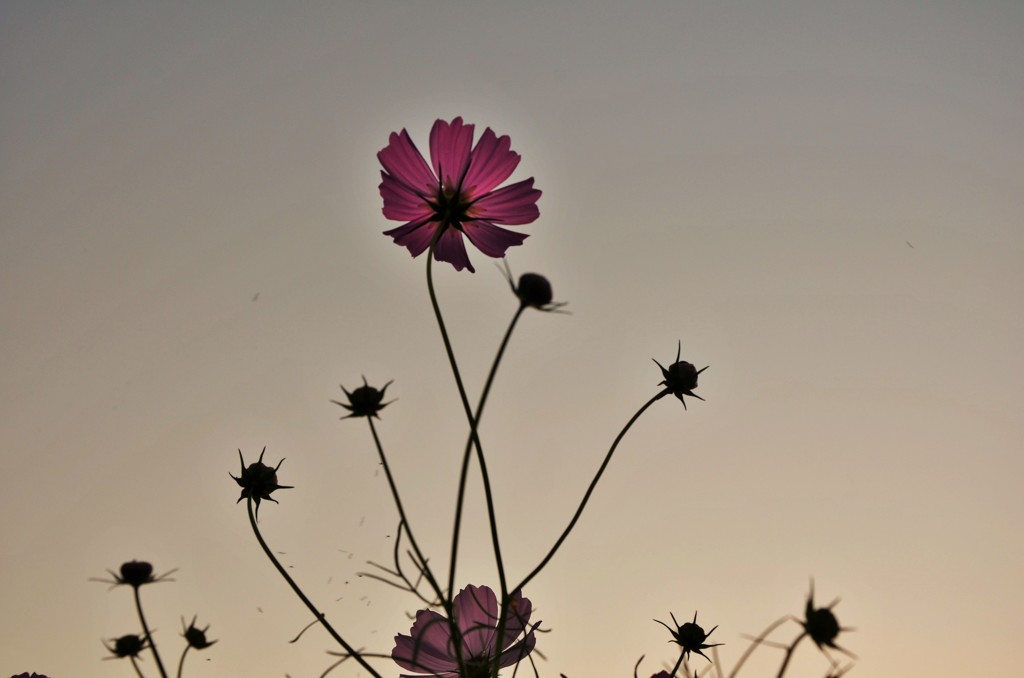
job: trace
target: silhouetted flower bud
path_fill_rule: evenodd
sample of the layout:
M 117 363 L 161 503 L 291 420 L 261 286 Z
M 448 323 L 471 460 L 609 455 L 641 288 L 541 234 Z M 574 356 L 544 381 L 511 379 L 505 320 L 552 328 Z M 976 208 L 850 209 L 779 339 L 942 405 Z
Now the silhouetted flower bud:
M 351 413 L 340 419 L 359 417 L 373 417 L 379 419 L 378 412 L 392 402 L 382 403 L 386 389 L 392 382 L 391 380 L 380 389 L 369 386 L 364 375 L 364 385 L 355 389 L 350 393 L 342 385 L 341 388 L 349 400 L 348 404 L 334 400 L 330 401 L 344 408 Z
M 136 588 L 144 584 L 155 581 L 153 574 L 153 567 L 149 562 L 133 560 L 122 564 L 120 568 L 120 579 L 122 583 L 130 585 Z
M 132 634 L 119 637 L 113 641 L 113 646 L 104 643 L 105 647 L 118 658 L 133 657 L 137 657 L 146 646 L 145 640 L 142 637 Z
M 820 608 L 814 608 L 814 588 L 812 579 L 810 592 L 805 608 L 805 620 L 801 623 L 806 632 L 821 650 L 824 645 L 852 656 L 850 652 L 835 644 L 835 640 L 841 631 L 849 631 L 840 626 L 838 621 L 831 609 L 839 602 L 838 598 L 826 607 Z
M 209 627 L 209 625 L 200 630 L 195 624 L 197 617 L 195 615 L 188 628 L 184 628 L 184 618 L 182 618 L 182 624 L 184 629 L 183 636 L 187 641 L 189 646 L 198 650 L 205 649 L 218 641 L 208 641 L 205 634 Z
M 520 276 L 518 285 L 513 282 L 512 274 L 506 260 L 504 263 L 504 273 L 512 290 L 519 300 L 522 308 L 529 307 L 548 312 L 557 310 L 567 304 L 563 302 L 553 302 L 553 293 L 551 284 L 546 277 L 536 273 L 526 273 Z
M 261 500 L 269 500 L 277 503 L 277 500 L 271 497 L 271 493 L 279 489 L 292 489 L 292 486 L 283 486 L 278 483 L 277 471 L 284 459 L 280 461 L 276 467 L 270 467 L 262 463 L 266 447 L 264 447 L 257 462 L 246 466 L 240 450 L 241 473 L 240 477 L 231 476 L 242 488 L 238 502 L 248 498 L 255 501 L 257 516 Z
M 550 283 L 545 277 L 535 273 L 526 273 L 520 276 L 518 284 L 515 289 L 517 295 L 523 305 L 537 308 L 541 308 L 551 303 L 553 298 L 553 291 Z
M 674 614 L 670 613 L 675 629 L 658 620 L 653 620 L 669 629 L 675 642 L 682 648 L 684 658 L 692 652 L 700 655 L 706 659 L 711 660 L 701 650 L 722 645 L 723 644 L 705 644 L 704 642 L 718 626 L 705 633 L 702 627 L 696 623 L 697 613 L 695 612 L 693 621 L 679 625 L 675 619 Z
M 707 367 L 697 370 L 693 364 L 680 360 L 681 350 L 681 341 L 677 349 L 677 359 L 667 369 L 655 359 L 654 361 L 662 371 L 663 381 L 659 384 L 665 387 L 658 398 L 668 394 L 675 395 L 683 404 L 686 410 L 686 403 L 682 396 L 687 395 L 703 400 L 705 400 L 700 396 L 692 392 L 698 386 L 698 377 Z
M 122 564 L 119 569 L 119 574 L 107 569 L 112 579 L 94 579 L 92 580 L 110 584 L 114 587 L 122 585 L 129 585 L 137 589 L 143 585 L 168 580 L 169 575 L 177 570 L 171 570 L 159 576 L 153 576 L 153 567 L 149 562 L 133 560 Z

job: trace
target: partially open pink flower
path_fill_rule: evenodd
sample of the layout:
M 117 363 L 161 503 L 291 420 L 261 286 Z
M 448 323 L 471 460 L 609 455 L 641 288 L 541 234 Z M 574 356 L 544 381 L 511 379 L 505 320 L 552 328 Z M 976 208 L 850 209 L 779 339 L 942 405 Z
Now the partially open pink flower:
M 456 595 L 453 602 L 453 615 L 461 640 L 461 656 L 469 678 L 486 678 L 499 646 L 501 651 L 499 667 L 511 666 L 525 658 L 534 648 L 536 641 L 532 626 L 528 627 L 533 605 L 517 591 L 512 597 L 505 619 L 505 625 L 501 642 L 496 642 L 498 619 L 498 601 L 493 591 L 485 586 L 480 587 L 469 585 Z M 429 610 L 421 610 L 417 614 L 409 636 L 396 635 L 392 657 L 400 667 L 417 673 L 403 675 L 399 678 L 420 678 L 424 675 L 458 678 L 459 674 L 455 647 L 448 621 L 444 616 Z M 523 640 L 515 641 L 525 633 Z
M 407 222 L 401 226 L 384 232 L 416 257 L 428 249 L 435 236 L 434 259 L 452 264 L 456 269 L 474 271 L 463 242 L 464 234 L 478 250 L 491 257 L 501 258 L 509 246 L 521 245 L 527 236 L 502 228 L 496 224 L 519 225 L 532 223 L 540 215 L 536 203 L 542 192 L 533 188 L 534 179 L 530 178 L 498 189 L 519 164 L 520 155 L 510 150 L 509 136 L 498 136 L 488 127 L 473 147 L 474 126 L 466 124 L 458 117 L 450 122 L 436 120 L 430 134 L 430 153 L 432 166 L 428 164 L 405 130 L 390 135 L 388 146 L 377 154 L 384 169 L 379 190 L 384 202 L 383 213 L 387 219 Z

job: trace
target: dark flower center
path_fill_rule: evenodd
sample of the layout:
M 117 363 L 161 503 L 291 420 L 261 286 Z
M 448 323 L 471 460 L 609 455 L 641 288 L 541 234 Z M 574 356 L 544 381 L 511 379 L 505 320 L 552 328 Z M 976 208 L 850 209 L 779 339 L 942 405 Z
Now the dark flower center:
M 465 661 L 465 666 L 467 673 L 467 678 L 488 678 L 490 675 L 490 668 L 488 659 L 484 658 L 474 658 Z
M 442 225 L 450 226 L 460 230 L 462 222 L 467 220 L 471 203 L 464 200 L 463 192 L 453 190 L 447 187 L 441 187 L 438 192 L 436 202 L 431 205 L 434 211 Z

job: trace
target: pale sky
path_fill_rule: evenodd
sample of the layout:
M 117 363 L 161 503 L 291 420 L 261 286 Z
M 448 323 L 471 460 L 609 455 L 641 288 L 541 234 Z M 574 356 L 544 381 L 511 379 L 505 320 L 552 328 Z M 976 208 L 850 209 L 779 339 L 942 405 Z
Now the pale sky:
M 1011 675 L 1024 622 L 1024 460 L 1024 313 L 1024 5 L 1019 2 L 575 2 L 172 3 L 4 2 L 0 10 L 0 404 L 5 485 L 0 497 L 0 676 L 32 670 L 57 678 L 134 676 L 130 664 L 106 660 L 101 640 L 139 631 L 129 591 L 89 581 L 131 559 L 147 560 L 176 580 L 142 589 L 165 662 L 177 666 L 182 616 L 209 625 L 214 647 L 189 656 L 185 676 L 320 676 L 333 641 L 319 628 L 288 644 L 311 618 L 258 549 L 230 474 L 265 447 L 288 489 L 260 511 L 265 538 L 351 643 L 386 654 L 417 608 L 415 600 L 355 574 L 389 558 L 397 518 L 364 421 L 338 421 L 340 388 L 395 380 L 379 428 L 421 544 L 445 570 L 455 483 L 466 427 L 425 291 L 424 264 L 384 237 L 376 153 L 404 126 L 424 151 L 432 121 L 456 117 L 509 136 L 522 161 L 512 180 L 536 177 L 541 215 L 507 259 L 515 272 L 543 272 L 572 315 L 527 313 L 513 338 L 481 430 L 496 492 L 507 568 L 518 579 L 533 567 L 565 525 L 616 432 L 653 393 L 681 339 L 684 359 L 709 367 L 687 412 L 673 398 L 660 401 L 627 435 L 577 529 L 550 566 L 524 591 L 548 630 L 538 641 L 543 677 L 629 676 L 641 654 L 645 677 L 676 659 L 659 619 L 700 617 L 728 672 L 753 635 L 783 614 L 800 615 L 812 575 L 820 604 L 839 597 L 840 644 L 859 655 L 851 677 Z M 471 393 L 476 393 L 516 303 L 492 261 L 472 250 L 476 275 L 437 266 L 437 287 Z M 458 584 L 497 585 L 476 482 Z M 808 641 L 786 676 L 821 678 L 829 664 Z M 764 647 L 738 676 L 775 676 L 783 652 Z M 800 630 L 792 623 L 773 637 L 786 643 Z M 366 675 L 349 665 L 330 676 Z

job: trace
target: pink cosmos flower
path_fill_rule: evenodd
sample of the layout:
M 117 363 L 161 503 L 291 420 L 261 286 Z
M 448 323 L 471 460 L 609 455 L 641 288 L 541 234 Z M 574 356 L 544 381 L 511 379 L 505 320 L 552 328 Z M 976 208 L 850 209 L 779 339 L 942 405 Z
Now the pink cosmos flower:
M 491 257 L 501 258 L 509 246 L 521 245 L 527 236 L 502 228 L 496 224 L 521 225 L 533 222 L 540 215 L 536 203 L 542 192 L 533 188 L 533 177 L 498 189 L 520 162 L 520 155 L 510 150 L 509 136 L 498 136 L 488 127 L 473 147 L 474 126 L 464 124 L 460 116 L 449 123 L 439 119 L 434 123 L 430 135 L 430 153 L 432 165 L 428 164 L 405 130 L 390 135 L 388 146 L 377 154 L 383 169 L 379 188 L 383 201 L 383 214 L 387 219 L 407 222 L 401 226 L 384 232 L 415 257 L 427 250 L 435 237 L 434 259 L 452 264 L 456 270 L 468 269 L 474 272 L 463 242 L 464 234 L 478 250 Z
M 461 655 L 469 678 L 485 678 L 494 659 L 496 648 L 496 628 L 498 624 L 498 601 L 491 588 L 469 585 L 456 595 L 453 602 L 453 615 L 461 640 Z M 417 614 L 409 636 L 396 635 L 392 657 L 399 666 L 416 674 L 402 674 L 401 678 L 421 678 L 425 675 L 455 678 L 459 677 L 455 646 L 451 638 L 448 620 L 438 613 L 428 610 L 420 610 Z M 534 626 L 527 627 L 532 611 L 532 603 L 517 591 L 512 597 L 505 619 L 499 666 L 506 667 L 518 663 L 535 648 Z M 525 631 L 525 638 L 515 642 Z

